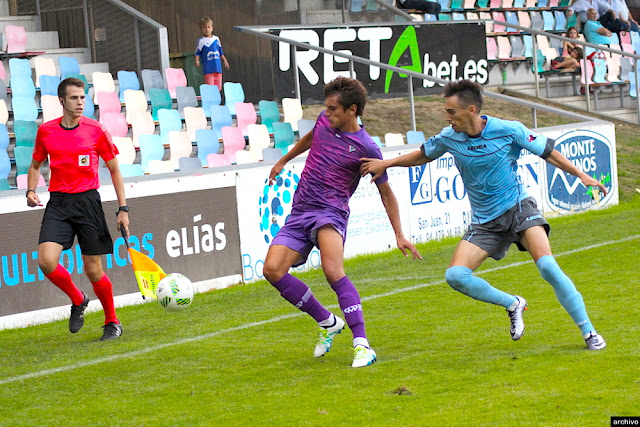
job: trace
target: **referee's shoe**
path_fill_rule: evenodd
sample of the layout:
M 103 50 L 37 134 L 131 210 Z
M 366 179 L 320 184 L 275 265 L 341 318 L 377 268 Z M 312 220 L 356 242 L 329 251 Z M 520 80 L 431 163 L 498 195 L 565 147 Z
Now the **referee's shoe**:
M 84 312 L 86 308 L 89 303 L 90 299 L 83 293 L 84 298 L 81 304 L 77 305 L 72 304 L 71 309 L 71 314 L 69 320 L 69 329 L 71 333 L 75 333 L 79 331 L 83 327 L 84 323 Z
M 104 332 L 99 341 L 104 341 L 119 338 L 122 334 L 123 330 L 121 325 L 117 323 L 113 322 L 109 322 L 109 323 L 103 326 Z

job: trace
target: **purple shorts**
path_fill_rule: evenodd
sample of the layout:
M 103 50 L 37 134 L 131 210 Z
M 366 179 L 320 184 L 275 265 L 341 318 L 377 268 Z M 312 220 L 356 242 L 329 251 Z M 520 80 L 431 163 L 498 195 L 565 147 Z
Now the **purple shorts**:
M 271 245 L 283 245 L 299 253 L 300 257 L 293 266 L 294 267 L 304 264 L 313 247 L 317 245 L 317 230 L 321 227 L 327 225 L 333 226 L 342 236 L 344 241 L 346 237 L 347 220 L 335 213 L 330 211 L 322 211 L 317 210 L 304 212 L 291 213 L 283 227 L 272 241 Z

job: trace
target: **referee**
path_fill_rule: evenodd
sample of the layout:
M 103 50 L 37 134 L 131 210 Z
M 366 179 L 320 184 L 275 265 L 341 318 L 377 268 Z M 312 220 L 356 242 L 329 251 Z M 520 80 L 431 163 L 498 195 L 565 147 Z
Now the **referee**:
M 28 171 L 27 205 L 31 207 L 43 206 L 35 190 L 42 164 L 48 156 L 51 175 L 49 188 L 50 196 L 43 218 L 39 237 L 38 256 L 39 266 L 47 278 L 68 295 L 72 303 L 68 329 L 73 333 L 79 332 L 84 323 L 84 312 L 91 299 L 75 286 L 69 273 L 59 262 L 62 251 L 71 248 L 76 235 L 81 249 L 85 271 L 104 310 L 105 318 L 104 331 L 100 341 L 115 339 L 122 335 L 122 327 L 116 315 L 111 282 L 102 268 L 101 255 L 113 253 L 113 244 L 101 205 L 98 171 L 100 156 L 104 160 L 111 174 L 119 205 L 117 216 L 118 228 L 123 227 L 127 235 L 129 222 L 123 180 L 116 157 L 118 152 L 109 135 L 99 122 L 83 116 L 85 101 L 84 81 L 74 78 L 67 78 L 61 82 L 58 88 L 58 96 L 63 109 L 62 117 L 42 124 L 38 130 L 31 164 Z

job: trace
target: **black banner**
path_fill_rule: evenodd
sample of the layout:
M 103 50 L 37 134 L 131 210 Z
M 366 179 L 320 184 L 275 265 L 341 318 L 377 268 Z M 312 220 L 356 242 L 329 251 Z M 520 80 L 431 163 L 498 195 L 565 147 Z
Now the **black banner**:
M 344 28 L 270 29 L 272 34 L 376 61 L 445 79 L 468 78 L 482 84 L 488 82 L 488 68 L 486 52 L 485 27 L 480 23 L 449 23 L 445 24 L 415 25 L 358 26 Z M 300 78 L 301 96 L 303 102 L 323 102 L 322 86 L 339 75 L 349 76 L 349 64 L 341 58 L 311 50 L 298 49 L 296 61 Z M 354 66 L 355 77 L 363 83 L 371 96 L 406 96 L 408 91 L 406 76 L 356 62 Z M 276 98 L 295 97 L 294 63 L 290 44 L 275 41 L 273 45 Z M 432 82 L 413 79 L 415 94 L 440 93 L 440 87 Z
M 242 269 L 235 186 L 224 188 L 184 192 L 129 199 L 130 215 L 130 243 L 133 248 L 150 257 L 167 273 L 182 272 L 194 282 L 242 273 Z M 0 243 L 0 316 L 8 315 L 69 304 L 69 299 L 41 273 L 38 267 L 37 249 L 40 226 L 44 209 L 0 215 L 3 237 Z M 137 292 L 138 288 L 128 257 L 125 243 L 116 227 L 117 200 L 103 203 L 103 207 L 114 243 L 114 254 L 103 256 L 103 268 L 114 285 L 114 296 Z M 71 274 L 77 286 L 94 300 L 93 287 L 84 273 L 80 247 L 76 244 L 62 254 L 62 264 Z

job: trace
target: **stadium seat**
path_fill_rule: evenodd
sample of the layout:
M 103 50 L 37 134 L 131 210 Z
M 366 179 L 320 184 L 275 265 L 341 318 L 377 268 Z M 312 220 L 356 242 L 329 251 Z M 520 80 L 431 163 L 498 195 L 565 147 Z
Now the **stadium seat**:
M 32 71 L 30 63 L 28 59 L 22 58 L 10 58 L 9 63 L 10 77 L 27 77 L 32 78 Z
M 184 111 L 185 119 L 185 124 L 186 130 L 188 134 L 190 142 L 196 142 L 196 134 L 197 130 L 203 129 L 207 129 L 207 119 L 203 109 L 199 107 L 186 107 Z
M 141 75 L 143 83 L 143 87 L 145 94 L 150 101 L 151 98 L 151 89 L 165 89 L 164 83 L 162 75 L 159 70 L 147 69 L 142 69 Z
M 40 99 L 42 111 L 42 117 L 43 123 L 62 117 L 63 113 L 63 108 L 57 96 L 49 95 L 41 95 Z M 47 75 L 42 77 L 48 77 Z
M 523 27 L 531 28 L 531 21 L 529 13 L 526 11 L 518 11 L 517 13 L 519 25 Z
M 61 79 L 65 79 L 71 74 L 80 74 L 80 69 L 78 61 L 75 57 L 65 56 L 58 56 L 58 62 L 60 71 L 60 75 Z
M 499 21 L 504 22 L 506 19 L 503 12 L 499 12 L 495 11 L 493 13 L 492 11 L 492 16 L 495 21 Z M 506 29 L 504 25 L 498 22 L 495 22 L 493 32 L 496 33 L 501 33 L 506 32 Z
M 386 147 L 397 146 L 401 146 L 405 144 L 402 134 L 398 133 L 386 133 L 385 136 L 385 145 Z
M 240 150 L 235 153 L 235 161 L 237 165 L 245 164 L 256 163 L 260 161 L 260 160 L 256 152 L 250 151 Z
M 557 31 L 565 31 L 567 28 L 567 20 L 565 14 L 565 12 L 560 10 L 556 10 L 555 12 L 554 10 L 555 25 L 554 30 Z
M 263 161 L 276 161 L 280 159 L 283 155 L 283 153 L 280 148 L 275 148 L 267 147 L 262 150 L 262 157 Z
M 207 156 L 207 167 L 211 168 L 225 166 L 229 166 L 232 164 L 231 160 L 227 155 L 223 154 L 212 153 Z
M 179 159 L 183 157 L 190 157 L 192 152 L 192 145 L 188 133 L 185 131 L 169 131 L 169 136 L 170 160 L 173 164 L 174 169 L 179 169 Z
M 25 27 L 21 26 L 5 25 L 4 30 L 5 35 L 7 39 L 7 53 L 17 53 L 26 52 L 27 36 Z
M 132 113 L 132 121 L 131 125 L 132 129 L 132 141 L 135 147 L 139 147 L 139 142 L 138 140 L 140 135 L 146 134 L 150 135 L 155 133 L 155 124 L 150 112 L 148 110 L 143 112 L 136 112 Z
M 124 178 L 129 177 L 142 176 L 144 175 L 144 171 L 141 164 L 123 164 L 119 165 L 121 173 Z M 102 169 L 107 169 L 105 168 L 99 168 Z M 110 182 L 110 175 L 109 180 Z
M 88 94 L 90 86 L 86 77 L 84 74 L 69 74 L 65 77 L 68 78 L 76 78 L 83 81 L 84 85 L 84 90 L 86 95 Z
M 379 136 L 371 136 L 372 139 L 376 145 L 380 148 L 384 147 L 383 146 L 382 142 Z
M 6 85 L 3 79 L 1 77 L 0 79 L 0 99 L 5 100 L 5 101 L 8 99 L 7 94 L 7 90 Z M 1 60 L 0 63 L 2 63 Z
M 525 35 L 524 34 L 523 39 L 525 50 L 525 54 L 523 55 L 527 58 L 532 58 L 533 54 L 533 45 L 532 36 L 530 35 Z
M 190 86 L 177 86 L 176 89 L 176 95 L 177 109 L 181 117 L 184 118 L 184 109 L 187 107 L 198 107 L 198 103 L 196 93 L 194 88 Z
M 130 137 L 119 137 L 113 136 L 112 140 L 115 146 L 117 147 L 119 154 L 116 156 L 119 164 L 134 164 L 136 157 L 136 150 Z
M 364 0 L 351 0 L 350 5 L 350 11 L 354 13 L 358 13 L 362 11 L 365 5 Z
M 607 72 L 607 65 L 605 56 L 602 51 L 593 56 L 592 63 L 593 61 L 593 66 L 594 70 L 592 80 L 595 83 L 606 83 L 607 81 L 605 77 Z
M 4 64 L 1 60 L 0 62 L 0 80 L 3 81 L 6 79 L 6 71 L 4 65 Z
M 515 11 L 506 11 L 505 14 L 506 22 L 513 25 L 519 25 L 517 14 Z M 513 27 L 507 27 L 506 30 L 508 32 L 517 32 L 520 31 Z
M 24 97 L 35 98 L 36 93 L 35 86 L 31 77 L 23 76 L 12 76 L 10 79 L 10 85 L 12 89 L 12 97 Z
M 100 123 L 102 124 L 112 137 L 119 137 L 123 138 L 127 136 L 128 132 L 128 126 L 124 115 L 125 114 L 121 113 L 108 112 L 100 114 Z
M 117 74 L 119 89 L 119 98 L 121 102 L 125 102 L 125 94 L 127 90 L 132 90 L 136 91 L 140 90 L 140 83 L 138 79 L 137 73 L 134 71 L 118 70 Z
M 200 87 L 201 101 L 201 105 L 208 119 L 210 116 L 210 109 L 212 105 L 221 105 L 221 95 L 218 86 L 214 85 L 202 84 Z
M 98 100 L 99 111 L 100 115 L 100 121 L 102 124 L 102 116 L 108 113 L 121 113 L 121 104 L 117 94 L 114 92 L 98 92 L 96 96 Z
M 522 36 L 517 35 L 515 36 L 510 36 L 511 48 L 511 58 L 525 58 L 525 48 Z
M 287 122 L 274 122 L 273 125 L 273 129 L 274 147 L 280 150 L 283 155 L 288 152 L 288 147 L 294 143 L 295 137 L 291 124 Z
M 613 83 L 618 83 L 622 81 L 618 76 L 621 71 L 621 55 L 613 53 L 605 52 L 606 58 L 605 57 L 607 68 L 607 81 Z
M 14 149 L 14 155 L 16 163 L 16 175 L 26 174 L 30 165 L 32 160 L 33 148 L 32 146 L 16 146 Z
M 144 172 L 148 172 L 148 163 L 152 160 L 160 160 L 164 157 L 165 151 L 160 135 L 155 134 L 153 135 L 140 135 L 139 139 L 140 147 L 140 156 L 141 160 L 140 163 Z
M 163 144 L 169 144 L 169 133 L 172 131 L 182 131 L 182 121 L 177 110 L 162 109 L 158 111 L 158 119 L 161 139 Z
M 0 124 L 4 126 L 7 122 L 9 117 L 9 114 L 6 103 L 4 99 L 0 99 Z
M 12 100 L 13 116 L 14 120 L 35 121 L 39 115 L 35 100 L 33 97 L 23 96 L 16 96 L 14 93 Z
M 497 47 L 498 45 L 497 59 L 510 59 L 511 49 L 511 45 L 507 36 L 503 36 L 496 37 Z
M 555 27 L 555 20 L 553 12 L 548 10 L 547 10 L 542 11 L 543 26 L 543 30 L 546 31 L 553 31 Z
M 172 109 L 173 105 L 173 102 L 169 93 L 167 89 L 156 88 L 152 88 L 149 93 L 152 109 L 152 116 L 155 121 L 159 120 L 158 119 L 158 111 L 162 109 Z
M 542 30 L 544 26 L 544 22 L 541 13 L 537 11 L 532 11 L 530 12 L 531 24 L 531 28 L 534 29 L 538 30 Z
M 215 130 L 211 129 L 199 129 L 195 131 L 196 135 L 197 155 L 203 165 L 207 165 L 207 156 L 212 153 L 218 153 L 220 147 L 220 143 L 217 137 Z
M 260 113 L 261 123 L 267 126 L 269 133 L 273 133 L 273 122 L 279 122 L 280 118 L 280 113 L 277 102 L 265 100 L 261 100 L 258 105 Z
M 298 120 L 303 118 L 303 113 L 301 103 L 299 99 L 295 98 L 282 98 L 282 105 L 284 116 L 284 122 L 290 122 L 294 131 L 298 131 Z
M 235 154 L 237 151 L 244 150 L 245 146 L 246 146 L 245 139 L 240 129 L 236 127 L 226 126 L 221 129 L 223 142 L 223 146 L 224 154 L 228 156 L 232 163 L 236 163 L 236 159 Z
M 92 79 L 94 91 L 94 104 L 100 106 L 100 102 L 98 96 L 98 94 L 102 92 L 111 93 L 115 93 L 115 83 L 112 76 L 110 72 L 92 72 Z M 116 93 L 116 98 L 118 98 L 117 95 Z
M 150 174 L 154 174 L 173 173 L 175 170 L 174 166 L 174 162 L 167 160 L 165 161 L 161 160 L 150 160 L 148 164 L 148 168 L 147 172 Z
M 0 149 L 0 179 L 5 180 L 6 180 L 11 172 L 11 162 L 6 149 Z
M 52 76 L 58 76 L 58 71 L 57 71 L 54 59 L 50 57 L 36 56 L 33 60 L 36 78 L 35 80 L 35 84 L 38 88 L 40 85 L 40 77 L 45 75 Z
M 262 152 L 263 148 L 269 147 L 271 143 L 270 137 L 266 125 L 258 124 L 250 124 L 247 128 L 248 139 L 249 145 L 249 151 L 253 152 L 259 160 L 262 160 Z
M 27 189 L 28 187 L 28 175 L 26 174 L 21 174 L 16 176 L 16 183 L 17 189 Z M 45 187 L 46 183 L 44 178 L 40 173 L 38 177 L 37 187 Z
M 140 90 L 134 90 L 130 89 L 125 92 L 124 96 L 125 106 L 126 115 L 125 116 L 127 123 L 131 124 L 133 120 L 133 115 L 139 112 L 146 112 L 148 107 L 147 101 L 144 92 Z
M 178 160 L 179 169 L 180 171 L 197 170 L 202 169 L 203 165 L 198 157 L 183 157 Z
M 231 126 L 232 122 L 231 114 L 229 110 L 226 105 L 213 105 L 210 109 L 211 125 L 212 129 L 216 131 L 216 134 L 220 140 L 222 137 L 221 129 L 226 126 Z
M 31 121 L 15 120 L 13 125 L 14 129 L 15 139 L 15 146 L 23 146 L 32 147 L 35 145 L 35 141 L 38 127 L 35 121 Z
M 57 90 L 60 83 L 60 78 L 56 76 L 50 75 L 42 75 L 39 82 L 40 84 L 40 95 L 49 95 L 53 96 L 58 97 L 58 94 Z
M 10 141 L 9 136 L 7 128 L 5 124 L 0 124 L 0 152 L 1 150 L 5 150 L 9 147 Z
M 90 96 L 85 96 L 85 103 L 83 115 L 90 118 L 95 119 L 95 108 L 92 97 Z
M 426 142 L 424 134 L 422 131 L 408 131 L 407 134 L 407 144 L 423 144 Z
M 236 103 L 240 103 L 245 101 L 245 96 L 242 84 L 234 82 L 223 82 L 223 88 L 225 99 L 225 104 L 233 117 L 236 113 L 235 108 Z
M 490 60 L 495 60 L 497 59 L 498 49 L 497 43 L 494 37 L 487 37 L 486 39 L 487 59 Z
M 299 119 L 297 122 L 297 128 L 298 134 L 300 138 L 312 131 L 315 126 L 315 122 L 314 120 L 304 119 Z
M 257 120 L 256 112 L 253 103 L 247 102 L 239 102 L 235 104 L 236 118 L 236 126 L 240 128 L 245 136 L 248 135 L 248 126 L 252 124 L 256 124 Z
M 175 99 L 176 97 L 176 88 L 179 86 L 187 86 L 187 80 L 185 72 L 182 68 L 166 68 L 164 71 L 167 87 L 172 98 Z

